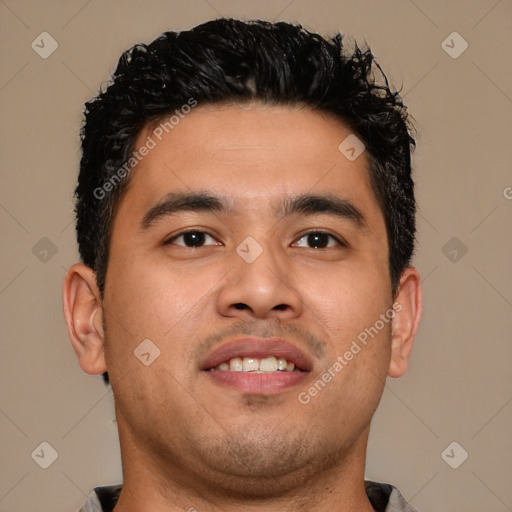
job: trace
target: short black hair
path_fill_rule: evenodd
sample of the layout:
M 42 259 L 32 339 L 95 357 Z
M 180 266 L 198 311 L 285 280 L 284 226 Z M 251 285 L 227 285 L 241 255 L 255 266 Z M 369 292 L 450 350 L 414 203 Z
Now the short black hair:
M 135 142 L 142 129 L 150 123 L 159 121 L 173 113 L 182 115 L 191 105 L 254 102 L 275 105 L 300 105 L 333 115 L 358 136 L 365 143 L 371 185 L 382 210 L 387 230 L 391 287 L 395 295 L 402 272 L 410 263 L 414 248 L 416 207 L 411 169 L 411 152 L 415 145 L 410 122 L 399 92 L 391 90 L 387 78 L 369 49 L 362 50 L 354 43 L 351 50 L 344 45 L 344 36 L 339 33 L 328 39 L 304 29 L 301 25 L 282 22 L 273 23 L 260 20 L 248 21 L 220 18 L 181 32 L 166 32 L 149 44 L 137 44 L 122 54 L 108 86 L 85 105 L 85 119 L 81 132 L 82 152 L 76 197 L 77 240 L 82 261 L 95 271 L 98 287 L 103 297 L 109 252 L 109 243 L 114 216 L 129 180 L 130 170 L 136 163 L 133 155 Z

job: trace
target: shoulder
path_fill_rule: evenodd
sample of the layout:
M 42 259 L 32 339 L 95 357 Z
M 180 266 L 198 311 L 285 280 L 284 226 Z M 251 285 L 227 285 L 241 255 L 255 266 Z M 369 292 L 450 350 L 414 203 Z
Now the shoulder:
M 122 487 L 121 485 L 113 485 L 115 486 L 96 487 L 89 495 L 86 502 L 84 504 L 77 512 L 112 512 L 119 498 Z
M 371 503 L 377 512 L 419 512 L 413 507 L 407 503 L 405 499 L 397 488 L 389 484 L 376 482 L 367 480 L 365 483 L 366 492 Z

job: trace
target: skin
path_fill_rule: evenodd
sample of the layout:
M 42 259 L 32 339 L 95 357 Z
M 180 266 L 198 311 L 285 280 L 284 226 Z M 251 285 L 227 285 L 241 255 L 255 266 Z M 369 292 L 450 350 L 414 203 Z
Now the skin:
M 422 309 L 420 279 L 415 267 L 404 269 L 396 296 L 392 298 L 385 221 L 369 183 L 366 154 L 350 162 L 337 148 L 351 132 L 342 124 L 329 116 L 303 108 L 254 105 L 197 106 L 132 170 L 131 182 L 114 219 L 104 299 L 98 291 L 93 271 L 80 263 L 71 267 L 64 283 L 64 309 L 70 337 L 82 370 L 95 375 L 108 370 L 114 394 L 125 484 L 115 512 L 198 510 L 202 511 L 373 511 L 364 491 L 364 467 L 370 422 L 381 397 L 387 376 L 400 377 L 406 370 Z M 261 337 L 279 336 L 293 343 L 312 358 L 312 370 L 301 384 L 274 394 L 246 394 L 212 381 L 199 367 L 210 351 L 243 334 Z M 147 230 L 140 229 L 144 214 L 171 192 L 204 192 L 229 198 L 229 212 L 189 211 L 159 219 Z M 350 201 L 365 217 L 365 226 L 329 213 L 277 216 L 274 207 L 285 197 L 301 194 L 333 195 Z M 307 405 L 298 400 L 299 393 L 308 390 L 349 348 L 359 333 L 372 326 L 394 301 L 400 310 Z M 133 354 L 143 339 L 149 339 L 160 349 L 160 356 L 146 367 Z M 235 250 L 248 235 L 255 239 L 264 252 L 250 265 Z M 178 234 L 189 227 L 209 234 L 203 246 L 188 248 Z M 304 234 L 323 230 L 344 241 L 344 246 L 331 237 L 326 248 L 314 248 Z M 138 147 L 152 134 L 153 125 L 140 132 Z

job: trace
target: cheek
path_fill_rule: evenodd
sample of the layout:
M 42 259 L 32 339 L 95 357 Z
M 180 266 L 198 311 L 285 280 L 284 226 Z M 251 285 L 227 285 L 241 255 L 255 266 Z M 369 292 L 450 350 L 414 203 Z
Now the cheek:
M 341 350 L 346 342 L 354 338 L 365 329 L 373 325 L 389 307 L 391 302 L 391 292 L 387 275 L 379 272 L 375 265 L 360 264 L 341 267 L 337 272 L 331 270 L 327 273 L 316 272 L 308 276 L 303 288 L 303 300 L 314 313 L 316 317 L 321 319 L 327 333 Z
M 225 273 L 210 266 L 207 270 L 199 272 L 178 270 L 162 262 L 149 262 L 135 256 L 123 262 L 112 260 L 109 273 L 105 296 L 105 310 L 107 330 L 106 354 L 109 371 L 125 372 L 132 367 L 138 368 L 141 364 L 134 356 L 134 350 L 146 339 L 151 340 L 161 352 L 154 364 L 171 368 L 181 374 L 185 374 L 188 368 L 186 362 L 192 360 L 188 357 L 192 344 L 190 340 L 196 339 L 204 324 L 208 325 L 212 307 L 211 299 L 213 291 Z
M 391 310 L 391 293 L 388 279 L 373 266 L 362 266 L 358 269 L 351 266 L 350 271 L 331 274 L 311 281 L 305 301 L 316 317 L 320 319 L 326 335 L 330 339 L 328 359 L 326 366 L 335 376 L 328 385 L 324 398 L 328 405 L 329 410 L 338 411 L 340 397 L 355 410 L 368 411 L 377 406 L 385 381 L 390 360 Z M 334 368 L 336 360 L 339 364 Z
M 175 269 L 165 263 L 152 261 L 135 257 L 131 260 L 122 265 L 113 261 L 109 270 L 109 278 L 105 302 L 108 308 L 114 312 L 127 329 L 135 333 L 139 336 L 153 337 L 162 337 L 189 315 L 193 315 L 196 309 L 203 307 L 209 291 L 219 279 L 210 272 L 189 272 Z
M 370 421 L 379 403 L 385 385 L 390 353 L 389 335 L 391 326 L 387 325 L 383 329 L 364 343 L 355 338 L 351 338 L 341 341 L 335 346 L 330 360 L 322 371 L 304 392 L 301 403 L 309 402 L 306 407 L 311 407 L 311 417 L 321 417 L 325 420 L 326 414 L 330 419 L 328 424 L 333 426 L 332 436 L 360 432 Z

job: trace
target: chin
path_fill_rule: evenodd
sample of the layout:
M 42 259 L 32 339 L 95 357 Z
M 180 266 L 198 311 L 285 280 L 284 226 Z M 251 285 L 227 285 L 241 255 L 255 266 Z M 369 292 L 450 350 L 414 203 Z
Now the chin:
M 207 467 L 208 478 L 203 479 L 206 485 L 214 487 L 216 493 L 236 499 L 245 500 L 261 500 L 280 497 L 296 489 L 303 488 L 306 481 L 310 482 L 312 478 L 321 478 L 323 471 L 339 463 L 339 451 L 324 439 L 311 437 L 311 432 L 293 436 L 280 434 L 267 430 L 261 431 L 261 427 L 257 431 L 245 428 L 236 435 L 230 435 L 223 439 L 213 443 L 211 437 L 202 444 L 195 444 L 196 454 Z

